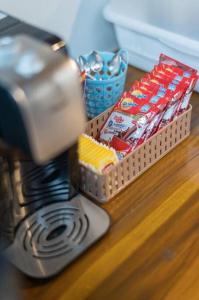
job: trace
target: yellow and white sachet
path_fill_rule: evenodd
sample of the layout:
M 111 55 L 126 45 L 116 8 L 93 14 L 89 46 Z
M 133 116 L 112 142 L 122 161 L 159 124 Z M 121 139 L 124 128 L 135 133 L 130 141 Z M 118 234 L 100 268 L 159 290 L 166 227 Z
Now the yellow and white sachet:
M 85 134 L 82 134 L 79 139 L 79 145 L 78 149 L 79 155 L 79 161 L 84 165 L 88 167 L 94 171 L 102 175 L 109 166 L 117 164 L 118 162 L 119 161 L 115 150 L 97 141 L 93 138 L 92 137 Z

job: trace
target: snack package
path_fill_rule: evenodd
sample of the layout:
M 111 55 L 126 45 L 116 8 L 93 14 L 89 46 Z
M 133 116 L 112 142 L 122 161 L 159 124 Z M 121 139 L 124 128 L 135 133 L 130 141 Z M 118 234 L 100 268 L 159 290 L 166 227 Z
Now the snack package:
M 127 135 L 124 136 L 124 140 L 128 142 L 132 146 L 132 150 L 134 149 L 144 141 L 144 134 L 147 128 L 155 117 L 157 115 L 161 112 L 160 108 L 156 107 L 158 106 L 150 105 L 149 103 L 145 103 L 144 105 L 136 107 L 134 110 L 134 128 L 125 134 Z
M 167 108 L 169 109 L 163 118 L 163 122 L 162 126 L 167 124 L 171 121 L 172 121 L 175 115 L 176 115 L 183 100 L 183 98 L 187 90 L 187 83 L 185 82 L 176 82 L 172 81 L 167 77 L 161 76 L 157 77 L 151 74 L 147 76 L 146 79 L 151 81 L 154 83 L 159 84 L 165 88 L 166 90 L 167 88 L 167 94 L 169 90 L 171 92 L 170 97 L 170 102 Z M 173 95 L 172 93 L 173 91 Z
M 154 118 L 146 129 L 142 138 L 143 141 L 146 141 L 147 140 L 154 134 L 158 131 L 160 124 L 160 123 L 162 120 L 164 113 L 164 111 L 161 112 L 154 117 Z
M 163 115 L 160 123 L 158 129 L 161 129 L 162 128 L 171 122 L 174 118 L 177 113 L 179 105 L 179 103 L 177 102 L 171 105 L 170 104 L 166 110 Z
M 176 113 L 179 103 L 181 95 L 182 97 L 183 92 L 180 87 L 174 92 L 168 89 L 167 89 L 162 85 L 158 83 L 151 82 L 151 81 L 147 79 L 143 79 L 140 84 L 139 87 L 141 89 L 143 85 L 148 89 L 151 91 L 150 98 L 147 98 L 148 103 L 151 105 L 156 106 L 160 111 L 159 113 L 152 122 L 147 128 L 147 132 L 143 134 L 143 139 L 141 136 L 139 141 L 138 144 L 149 137 L 156 132 L 163 118 L 164 114 L 165 114 L 165 116 L 164 121 L 163 119 L 162 125 L 167 123 L 172 120 L 172 119 Z M 166 115 L 165 113 L 167 110 L 167 114 Z M 169 80 L 168 83 L 169 85 Z
M 197 75 L 197 70 L 191 67 L 186 65 L 187 64 L 183 64 L 183 63 L 164 54 L 160 54 L 159 61 L 159 65 L 162 64 L 172 67 L 176 67 L 180 69 L 184 72 L 190 73 L 191 75 L 193 74 Z
M 190 69 L 184 70 L 176 66 L 168 65 L 167 65 L 163 63 L 155 66 L 151 72 L 152 73 L 157 73 L 165 75 L 171 77 L 175 76 L 177 81 L 179 81 L 186 78 L 190 78 L 191 76 L 195 76 L 197 73 L 194 71 L 193 73 Z
M 144 87 L 145 85 L 145 88 L 149 90 L 154 92 L 154 91 L 158 92 L 162 90 L 165 92 L 166 92 L 166 88 L 162 87 L 164 86 L 162 85 L 156 81 L 154 82 L 150 80 L 152 79 L 148 78 L 148 75 L 147 75 L 141 79 L 140 82 Z
M 132 87 L 129 92 L 124 94 L 123 96 L 114 107 L 109 117 L 103 126 L 99 134 L 99 140 L 104 143 L 110 145 L 115 148 L 112 144 L 112 140 L 114 136 L 118 137 L 123 140 L 128 136 L 130 140 L 134 139 L 133 144 L 134 148 L 139 144 L 144 133 L 150 121 L 149 115 L 155 116 L 156 114 L 161 112 L 166 109 L 170 102 L 173 96 L 173 92 L 165 90 L 160 85 L 154 84 L 150 84 L 152 85 L 151 89 L 147 90 L 145 84 L 140 82 L 136 82 Z M 147 114 L 147 122 L 141 126 L 141 123 L 143 119 L 143 115 L 149 110 L 151 110 Z M 158 121 L 160 121 L 160 117 L 159 115 Z M 153 125 L 156 126 L 157 122 Z
M 134 127 L 135 127 L 134 120 L 135 117 L 133 113 L 134 113 L 134 108 L 138 106 L 139 106 L 140 101 L 143 103 L 143 101 L 139 100 L 134 97 L 132 97 L 126 93 L 122 96 L 122 97 L 114 107 L 110 115 L 103 125 L 101 130 L 100 131 L 98 139 L 102 142 L 110 146 L 113 136 L 117 136 L 121 138 L 125 136 L 126 133 Z
M 181 69 L 175 66 L 171 66 L 164 64 L 160 64 L 155 66 L 152 72 L 156 72 L 170 77 L 171 75 L 172 77 L 174 73 L 175 74 L 176 80 L 180 81 L 184 78 L 189 78 L 196 73 L 191 73 L 188 71 L 184 71 Z
M 111 147 L 115 149 L 119 160 L 123 159 L 124 157 L 132 151 L 132 145 L 127 142 L 124 140 L 116 136 L 115 135 L 112 139 L 111 143 Z
M 178 108 L 177 113 L 178 115 L 187 109 L 188 109 L 189 103 L 190 103 L 190 99 L 192 95 L 194 89 L 198 79 L 198 75 L 194 74 L 189 78 L 187 80 L 187 88 L 186 88 L 181 100 L 181 102 Z
M 185 78 L 180 81 L 176 80 L 176 78 L 175 74 L 172 74 L 172 76 L 167 76 L 162 74 L 154 73 L 156 72 L 152 73 L 151 73 L 149 77 L 152 81 L 158 83 L 162 85 L 167 89 L 171 91 L 176 92 L 176 90 L 182 90 L 182 94 L 188 88 L 189 84 L 189 82 L 187 78 Z
M 92 170 L 100 174 L 102 174 L 109 170 L 109 168 L 118 163 L 118 158 L 114 149 L 110 148 L 105 145 L 101 144 L 91 137 L 85 134 L 82 134 L 79 139 L 79 145 L 78 149 L 79 155 L 79 159 L 82 164 L 88 167 Z
M 138 81 L 136 81 L 132 86 L 127 95 L 128 96 L 136 101 L 145 101 L 149 100 L 154 93 L 154 91 L 145 86 L 142 82 Z
M 160 97 L 164 97 L 166 92 L 166 88 L 165 90 L 160 84 L 154 83 L 149 80 L 142 80 L 133 85 L 129 91 L 129 94 L 132 96 L 139 90 L 148 96 L 143 99 L 146 101 L 151 99 L 151 97 L 156 95 Z
M 135 83 L 129 92 L 124 94 L 123 96 L 114 107 L 109 117 L 102 128 L 99 135 L 99 139 L 100 141 L 110 145 L 110 144 L 114 135 L 122 138 L 130 131 L 134 131 L 136 124 L 134 121 L 138 113 L 146 108 L 151 107 L 157 107 L 161 111 L 165 109 L 168 104 L 172 94 L 168 91 L 164 97 L 156 94 L 156 90 L 146 91 L 142 89 L 142 83 Z
M 184 71 L 181 69 L 174 66 L 168 66 L 164 64 L 160 64 L 154 68 L 154 73 L 158 73 L 164 76 L 168 77 L 172 77 L 172 82 L 178 84 L 176 83 L 183 82 L 187 87 L 188 89 L 193 88 L 194 84 L 197 81 L 198 77 L 197 73 L 193 72 L 193 73 L 188 72 L 190 71 Z
M 168 79 L 169 77 L 163 74 L 159 75 L 159 77 L 156 76 L 158 75 L 153 75 L 157 81 L 158 81 L 172 91 L 181 91 L 182 93 L 181 97 L 179 97 L 179 103 L 178 107 L 174 106 L 173 113 L 177 115 L 178 115 L 184 111 L 188 108 L 191 96 L 195 86 L 198 79 L 198 75 L 194 74 L 190 75 L 189 78 L 180 76 L 175 73 L 172 73 L 171 80 L 170 84 Z M 181 70 L 178 70 L 178 74 L 180 74 Z M 170 112 L 168 115 L 171 114 L 171 109 Z
M 169 105 L 165 106 L 165 100 L 163 100 L 163 104 L 165 108 L 165 112 L 162 116 L 162 113 L 161 115 L 157 122 L 154 123 L 154 129 L 152 129 L 152 134 L 157 131 L 157 124 L 159 123 L 160 128 L 161 128 L 173 120 L 174 116 L 176 115 L 184 94 L 184 90 L 187 88 L 182 84 L 179 84 L 174 86 L 174 88 L 170 85 L 170 81 L 167 79 L 160 78 L 153 80 L 155 78 L 151 76 L 151 78 L 143 79 L 143 80 L 146 84 L 152 80 L 152 84 L 156 85 L 156 91 L 159 86 L 159 93 L 151 98 L 150 102 L 154 103 L 161 104 L 161 99 L 167 99 Z M 151 136 L 151 135 L 150 131 L 146 137 Z M 160 95 L 164 95 L 164 97 L 157 96 Z
M 177 113 L 178 115 L 182 113 L 184 111 L 188 109 L 191 97 L 197 81 L 198 79 L 198 75 L 197 78 L 192 78 L 190 84 L 188 88 L 185 92 L 183 96 L 180 104 L 178 108 Z
M 178 98 L 178 101 L 182 95 L 187 87 L 187 85 L 183 82 L 177 82 L 179 81 L 173 82 L 171 79 L 171 78 L 165 76 L 165 78 L 163 75 L 159 76 L 151 74 L 148 74 L 148 75 L 144 77 L 142 81 L 146 83 L 148 82 L 148 83 L 159 86 L 160 87 L 160 91 L 168 94 L 171 96 L 173 95 L 175 102 Z
M 99 135 L 99 141 L 100 141 L 108 145 L 110 145 L 113 137 L 116 136 L 121 137 L 121 138 L 134 126 L 133 123 L 133 116 L 130 114 L 115 110 L 113 110 L 109 117 L 102 128 Z
M 167 90 L 174 92 L 179 91 L 180 89 L 182 95 L 183 93 L 183 91 L 181 91 L 181 88 L 185 88 L 185 86 L 178 82 L 172 82 L 171 78 L 167 76 L 163 76 L 163 74 L 149 73 L 151 74 L 147 74 L 143 79 L 143 81 L 151 81 L 149 82 L 157 84 L 163 87 Z
M 188 108 L 191 96 L 194 88 L 198 79 L 198 77 L 197 70 L 170 57 L 166 55 L 162 54 L 161 53 L 159 60 L 159 65 L 167 66 L 167 70 L 168 68 L 172 69 L 173 72 L 178 72 L 178 74 L 180 69 L 183 74 L 183 77 L 185 77 L 189 78 L 189 85 L 186 91 L 185 92 L 184 96 L 180 105 L 177 112 L 179 114 L 181 113 Z
M 168 90 L 161 85 L 157 83 L 151 82 L 150 80 L 144 79 L 137 83 L 136 82 L 136 87 L 137 87 L 139 83 L 139 89 L 144 91 L 147 90 L 148 92 L 148 96 L 145 100 L 145 104 L 147 102 L 156 106 L 160 107 L 162 110 L 165 109 L 168 104 L 168 102 L 173 100 L 174 94 L 172 91 Z M 133 91 L 130 90 L 129 92 L 132 94 Z
M 172 100 L 175 94 L 170 90 L 166 88 L 165 88 L 163 84 L 158 83 L 158 81 L 152 81 L 149 79 L 143 78 L 141 81 L 144 86 L 151 91 L 153 91 L 153 93 L 152 98 L 148 101 L 155 104 L 159 101 L 157 100 L 163 98 L 168 98 Z M 179 96 L 180 98 L 180 95 Z

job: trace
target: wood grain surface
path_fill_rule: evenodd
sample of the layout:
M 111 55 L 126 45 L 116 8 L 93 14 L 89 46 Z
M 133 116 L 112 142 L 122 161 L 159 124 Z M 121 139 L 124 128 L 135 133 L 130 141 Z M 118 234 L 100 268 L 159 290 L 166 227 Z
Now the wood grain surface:
M 199 294 L 199 94 L 194 94 L 191 102 L 193 106 L 192 125 L 191 136 L 147 171 L 143 175 L 107 204 L 102 206 L 110 213 L 112 220 L 112 227 L 106 236 L 72 264 L 61 274 L 54 279 L 46 282 L 35 281 L 22 276 L 21 298 L 29 300 L 37 299 L 48 300 L 81 300 L 85 299 L 94 300 L 119 299 L 152 300 L 199 300 Z M 144 73 L 131 67 L 128 72 L 127 88 L 133 81 L 141 77 Z

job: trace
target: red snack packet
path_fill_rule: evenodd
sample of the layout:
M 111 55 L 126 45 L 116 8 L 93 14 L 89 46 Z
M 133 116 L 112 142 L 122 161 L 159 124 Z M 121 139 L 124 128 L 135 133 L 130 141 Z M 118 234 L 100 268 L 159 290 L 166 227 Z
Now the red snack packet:
M 164 109 L 167 105 L 169 100 L 173 95 L 174 94 L 170 91 L 165 89 L 165 88 L 158 84 L 148 81 L 143 81 L 139 82 L 136 82 L 135 89 L 135 90 L 130 90 L 131 94 L 130 95 L 132 96 L 134 92 L 135 91 L 137 91 L 137 87 L 139 87 L 139 91 L 144 91 L 145 95 L 147 90 L 147 96 L 144 100 L 143 103 L 149 102 L 151 104 L 159 107 L 162 109 Z
M 129 114 L 134 115 L 134 114 L 139 108 L 139 106 L 145 104 L 150 98 L 152 94 L 153 93 L 145 93 L 142 91 L 138 90 L 134 90 L 131 94 L 129 92 L 125 94 L 125 97 L 121 98 L 116 104 L 114 108 L 114 110 L 115 110 Z
M 183 82 L 186 86 L 187 84 L 187 88 L 189 88 L 190 84 L 193 80 L 193 79 L 197 80 L 198 76 L 194 73 L 192 74 L 188 72 L 184 72 L 182 69 L 175 67 L 171 66 L 167 66 L 163 64 L 159 64 L 161 65 L 156 66 L 155 70 L 153 74 L 160 74 L 160 75 L 172 78 L 172 83 L 179 84 L 177 83 Z
M 167 76 L 164 74 L 156 73 L 152 73 L 150 77 L 153 83 L 154 82 L 159 82 L 159 84 L 163 85 L 165 88 L 171 91 L 175 92 L 178 90 L 179 93 L 181 90 L 181 94 L 185 93 L 185 92 L 188 87 L 190 83 L 190 79 L 184 78 L 180 81 L 177 80 L 178 74 L 176 78 L 176 76 L 173 72 L 171 76 Z
M 184 72 L 176 67 L 171 67 L 172 70 L 173 68 L 173 73 L 167 70 L 168 71 L 165 71 L 163 76 L 165 75 L 172 74 L 172 81 L 169 86 L 172 87 L 174 86 L 172 85 L 180 85 L 179 88 L 183 87 L 182 88 L 183 91 L 184 89 L 184 92 L 180 100 L 179 105 L 176 111 L 176 115 L 178 115 L 187 109 L 189 105 L 190 99 L 197 81 L 198 79 L 198 75 L 194 73 L 193 74 L 187 73 L 189 72 Z M 186 77 L 182 77 L 185 75 L 186 75 Z
M 158 78 L 151 76 L 143 79 L 142 83 L 148 85 L 149 89 L 153 90 L 154 94 L 148 102 L 157 106 L 161 111 L 150 124 L 146 129 L 145 133 L 140 141 L 147 139 L 159 129 L 157 128 L 161 128 L 171 122 L 177 113 L 179 107 L 182 100 L 182 98 L 187 87 L 187 82 L 172 82 L 173 78 L 175 78 L 175 74 L 171 74 L 173 75 L 169 79 L 169 75 L 165 77 L 160 75 Z M 152 79 L 155 78 L 155 82 L 151 82 L 151 78 Z
M 182 113 L 183 111 L 187 110 L 189 106 L 190 100 L 191 97 L 196 84 L 198 79 L 198 75 L 194 74 L 189 80 L 188 88 L 186 89 L 184 94 L 181 100 L 181 102 L 178 108 L 177 113 L 178 115 Z
M 155 72 L 154 73 L 150 73 L 145 76 L 142 80 L 143 81 L 150 81 L 151 83 L 158 84 L 166 88 L 166 89 L 170 89 L 170 90 L 174 91 L 174 88 L 169 88 L 169 86 L 171 82 L 171 78 L 167 76 L 163 76 L 163 74 L 159 74 Z
M 147 83 L 151 82 L 155 85 L 160 86 L 164 89 L 161 90 L 169 97 L 170 97 L 170 102 L 167 108 L 167 112 L 165 112 L 165 114 L 162 119 L 161 125 L 160 126 L 161 128 L 166 125 L 171 121 L 173 120 L 174 116 L 178 114 L 178 112 L 180 113 L 188 107 L 191 95 L 190 90 L 187 96 L 186 91 L 188 90 L 188 86 L 190 86 L 190 78 L 184 78 L 184 80 L 180 82 L 172 78 L 176 78 L 174 73 L 171 77 L 160 75 L 158 76 L 150 74 L 143 78 L 143 82 Z M 194 80 L 194 85 L 196 82 L 196 80 Z M 184 105 L 181 104 L 183 103 Z
M 144 85 L 143 87 L 143 84 L 141 80 L 139 81 L 136 80 L 132 85 L 129 90 L 130 93 L 135 90 L 139 89 L 143 89 L 144 91 L 148 91 Z
M 158 117 L 154 124 L 154 129 L 151 124 L 151 126 L 148 131 L 147 138 L 157 131 L 157 128 L 160 124 L 161 122 L 161 127 L 169 123 L 174 117 L 177 112 L 182 96 L 184 92 L 184 86 L 182 85 L 178 85 L 175 90 L 175 92 L 165 88 L 164 86 L 162 90 L 161 91 L 161 87 L 159 94 L 155 95 L 151 98 L 149 102 L 156 104 L 160 108 L 162 108 L 162 110 L 165 110 L 165 113 L 160 115 L 160 119 Z M 164 94 L 164 97 L 160 97 L 161 94 Z M 170 83 L 168 82 L 166 84 L 167 85 Z M 157 83 L 155 85 L 159 86 Z
M 157 132 L 161 121 L 164 114 L 164 111 L 161 112 L 154 117 L 154 118 L 146 129 L 144 134 L 143 136 L 143 140 L 145 141 L 151 137 L 151 136 Z
M 166 55 L 162 54 L 161 53 L 159 60 L 159 64 L 165 66 L 167 66 L 167 71 L 169 67 L 172 71 L 178 73 L 178 75 L 180 75 L 179 71 L 180 69 L 183 74 L 183 77 L 189 78 L 189 84 L 182 99 L 182 100 L 177 112 L 179 114 L 181 113 L 188 108 L 191 96 L 194 88 L 198 79 L 198 77 L 197 70 L 170 57 Z
M 118 137 L 114 136 L 111 142 L 111 147 L 113 147 L 116 151 L 117 155 L 120 161 L 122 159 L 128 154 L 132 151 L 132 146 L 124 140 Z
M 151 79 L 145 78 L 144 77 L 141 81 L 145 87 L 154 92 L 153 97 L 164 98 L 168 98 L 172 99 L 173 95 L 173 91 L 170 90 L 163 86 L 165 85 L 158 83 L 158 81 L 151 81 Z M 156 102 L 157 101 L 153 102 L 156 103 Z
M 181 77 L 190 78 L 194 73 L 191 72 L 187 70 L 188 71 L 183 70 L 180 68 L 176 66 L 164 64 L 165 63 L 161 63 L 159 64 L 154 66 L 153 70 L 152 71 L 152 72 L 156 72 L 164 74 L 166 72 L 179 75 Z
M 162 81 L 171 83 L 172 81 L 175 77 L 175 75 L 173 74 L 166 74 L 168 75 L 154 71 L 149 74 L 152 76 L 153 76 L 158 80 L 164 80 Z
M 167 114 L 168 115 L 165 115 L 166 118 L 171 114 L 168 121 L 170 121 L 173 117 L 176 112 L 178 105 L 172 105 L 175 103 L 179 100 L 183 93 L 182 91 L 177 89 L 176 93 L 172 91 L 165 88 L 163 84 L 162 85 L 158 83 L 151 82 L 148 78 L 144 78 L 141 82 L 136 83 L 136 87 L 138 87 L 141 89 L 144 84 L 144 88 L 150 90 L 149 96 L 146 100 L 146 103 L 156 107 L 160 110 L 160 113 L 155 118 L 154 122 L 150 124 L 146 134 L 144 133 L 143 132 L 143 137 L 145 134 L 145 139 L 152 135 L 157 129 L 162 119 L 163 115 L 163 111 L 168 109 L 169 109 L 169 110 Z M 138 141 L 138 145 L 139 144 L 142 138 L 142 136 L 140 136 L 140 141 Z M 169 80 L 165 82 L 167 82 L 167 86 L 169 84 Z M 173 107 L 170 110 L 169 107 Z M 143 130 L 144 132 L 144 127 Z
M 142 82 L 136 81 L 132 86 L 128 93 L 128 96 L 136 101 L 142 102 L 140 101 L 145 101 L 145 102 L 150 99 L 153 93 L 153 91 L 148 89 L 145 85 L 142 84 Z
M 173 66 L 171 66 L 163 64 L 158 64 L 160 65 L 155 66 L 151 73 L 152 75 L 157 76 L 163 76 L 163 78 L 168 77 L 173 79 L 171 80 L 176 80 L 179 82 L 183 80 L 185 80 L 191 78 L 191 77 L 196 75 L 195 73 L 191 73 L 187 71 L 187 72 L 177 67 Z
M 177 102 L 175 103 L 171 104 L 173 105 L 168 106 L 167 110 L 164 113 L 162 119 L 159 125 L 158 129 L 160 129 L 167 125 L 168 124 L 172 121 L 177 113 L 179 105 L 179 103 Z
M 134 92 L 132 91 L 139 89 L 145 93 L 146 93 L 150 96 L 149 97 L 155 94 L 159 93 L 162 88 L 159 84 L 151 82 L 150 80 L 144 79 L 146 80 L 142 79 L 140 81 L 136 82 L 136 84 L 132 86 L 129 92 L 131 94 Z M 164 96 L 164 94 L 161 95 Z
M 103 125 L 101 130 L 100 131 L 99 136 L 99 140 L 104 143 L 110 145 L 110 144 L 112 140 L 113 136 L 117 136 L 121 138 L 131 129 L 135 126 L 134 123 L 134 117 L 132 113 L 132 108 L 138 106 L 140 106 L 139 105 L 138 101 L 137 101 L 131 97 L 127 96 L 126 92 L 123 96 L 114 107 L 110 115 Z
M 134 149 L 144 141 L 143 138 L 144 133 L 146 129 L 155 116 L 160 113 L 160 109 L 157 107 L 148 103 L 145 103 L 144 105 L 137 107 L 134 109 L 135 121 L 135 125 L 134 129 L 128 132 L 127 133 L 124 137 L 125 140 L 132 145 L 132 149 Z
M 158 84 L 162 86 L 166 89 L 172 92 L 173 92 L 173 99 L 170 100 L 173 101 L 177 101 L 182 97 L 186 90 L 187 86 L 185 83 L 181 82 L 172 82 L 171 78 L 162 76 L 157 77 L 156 75 L 149 74 L 146 78 L 147 79 L 154 83 Z
M 197 75 L 197 70 L 189 66 L 188 66 L 185 64 L 164 54 L 161 54 L 159 58 L 159 64 L 163 64 L 171 67 L 176 67 L 180 69 L 184 72 L 187 72 L 191 74 L 191 75 L 193 74 Z

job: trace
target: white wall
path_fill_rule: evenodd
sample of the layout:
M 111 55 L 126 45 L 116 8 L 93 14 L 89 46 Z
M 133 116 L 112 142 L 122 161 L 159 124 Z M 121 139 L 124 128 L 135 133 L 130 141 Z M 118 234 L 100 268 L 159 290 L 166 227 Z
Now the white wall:
M 70 44 L 72 49 L 75 56 L 79 55 L 79 50 L 80 48 L 82 53 L 87 53 L 94 49 L 101 50 L 112 50 L 118 47 L 118 43 L 117 43 L 114 30 L 112 25 L 105 20 L 103 16 L 103 9 L 105 5 L 108 1 L 106 0 L 82 0 L 75 24 L 73 30 L 73 37 L 71 37 Z
M 107 1 L 108 0 L 0 0 L 0 9 L 34 25 L 55 33 L 65 39 L 69 46 L 72 54 L 75 57 L 88 52 L 94 49 L 101 49 L 108 50 L 118 47 L 112 25 L 105 21 L 102 14 L 102 10 Z
M 57 33 L 62 36 L 67 40 L 69 40 L 72 27 L 76 17 L 79 7 L 81 0 L 74 0 L 70 1 L 66 0 L 0 0 L 0 9 L 10 14 L 30 23 L 53 32 Z

